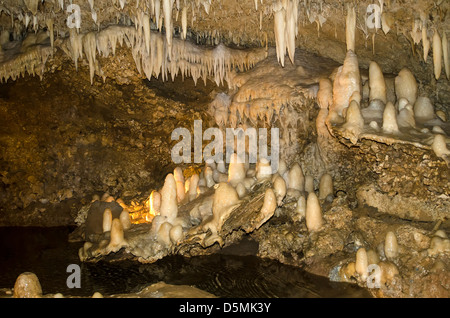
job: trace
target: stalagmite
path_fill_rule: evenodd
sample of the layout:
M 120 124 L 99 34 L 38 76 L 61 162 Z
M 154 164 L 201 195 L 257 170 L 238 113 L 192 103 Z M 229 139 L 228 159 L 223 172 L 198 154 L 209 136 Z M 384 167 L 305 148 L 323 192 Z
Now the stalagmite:
M 174 170 L 174 171 L 173 175 L 176 182 L 176 194 L 178 203 L 180 203 L 184 201 L 186 195 L 185 188 L 185 180 L 184 178 L 182 169 L 180 167 L 176 167 Z
M 221 173 L 217 170 L 214 170 L 213 173 L 213 178 L 215 182 L 215 183 L 228 182 L 229 182 L 229 178 L 227 173 Z M 234 187 L 236 184 L 236 182 L 234 182 Z M 238 183 L 241 180 L 237 180 Z
M 265 193 L 263 205 L 260 211 L 261 221 L 260 219 L 257 226 L 256 224 L 256 229 L 257 229 L 269 219 L 272 217 L 276 209 L 277 205 L 276 200 L 277 202 L 276 196 L 274 192 L 271 188 L 268 188 Z
M 226 174 L 227 172 L 226 165 L 225 167 L 225 163 L 223 160 L 219 162 L 218 161 L 216 169 L 221 173 Z
M 172 224 L 168 222 L 164 222 L 159 228 L 158 230 L 157 237 L 158 242 L 163 245 L 163 246 L 168 247 L 170 246 L 172 242 L 170 236 L 170 232 L 172 228 Z
M 177 186 L 176 181 L 173 174 L 170 174 L 166 177 L 164 185 L 161 191 L 161 203 L 160 214 L 162 217 L 166 217 L 168 222 L 172 223 L 177 216 L 178 211 L 177 190 Z
M 276 176 L 274 181 L 273 183 L 273 187 L 275 195 L 277 199 L 277 205 L 280 206 L 282 205 L 282 202 L 284 198 L 286 195 L 287 190 L 286 188 L 286 184 L 284 180 L 280 175 Z
M 100 199 L 100 201 L 107 202 L 107 200 L 112 196 L 107 192 L 105 192 Z M 110 200 L 109 202 L 111 202 Z M 114 198 L 113 199 L 114 201 Z
M 291 168 L 288 173 L 288 179 L 289 181 L 287 182 L 288 186 L 288 195 L 297 198 L 301 195 L 301 192 L 304 191 L 305 183 L 305 178 L 302 169 L 298 163 L 295 163 Z
M 450 65 L 449 48 L 448 50 L 449 45 L 445 31 L 443 31 L 442 42 L 442 48 L 443 52 L 442 57 L 445 70 L 445 73 L 448 80 L 450 80 Z
M 364 119 L 361 112 L 359 105 L 356 101 L 352 100 L 349 107 L 347 109 L 346 117 L 346 121 L 343 127 L 343 136 L 349 139 L 355 145 L 359 136 L 362 132 L 364 127 Z
M 382 128 L 385 133 L 391 134 L 395 134 L 399 132 L 397 121 L 397 117 L 396 110 L 394 106 L 391 102 L 388 102 L 383 113 L 383 124 Z
M 320 108 L 319 112 L 316 119 L 316 127 L 318 138 L 318 144 L 321 151 L 325 148 L 331 135 L 329 130 L 327 126 L 327 120 L 329 112 L 328 110 L 331 106 L 333 102 L 332 83 L 330 79 L 326 78 L 319 79 L 319 89 L 317 95 L 317 102 Z
M 255 183 L 256 183 L 256 181 L 254 177 L 248 177 L 244 179 L 242 183 L 245 187 L 247 191 L 250 191 Z
M 442 42 L 439 34 L 437 30 L 435 28 L 432 42 L 433 56 L 434 73 L 436 80 L 439 80 L 442 70 Z
M 407 99 L 405 98 L 401 98 L 397 101 L 396 106 L 397 110 L 400 111 L 408 105 L 409 105 L 409 103 Z
M 450 240 L 446 239 L 442 239 L 441 237 L 436 236 L 431 239 L 430 247 L 427 251 L 429 256 L 436 256 L 442 253 L 446 253 L 446 252 L 450 251 Z
M 352 8 L 348 7 L 346 19 L 346 37 L 347 51 L 351 49 L 354 53 L 355 51 L 355 46 L 356 26 L 356 17 L 355 8 L 354 6 L 350 7 Z
M 285 160 L 281 159 L 279 160 L 278 171 L 276 171 L 280 174 L 279 175 L 283 177 L 283 179 L 285 175 L 288 170 L 288 168 Z M 286 179 L 285 180 L 286 182 Z
M 24 272 L 18 276 L 14 285 L 14 289 L 13 298 L 42 298 L 42 290 L 41 285 L 38 278 L 34 273 L 30 272 Z
M 319 89 L 317 95 L 317 100 L 319 105 L 321 109 L 327 109 L 332 105 L 333 101 L 333 85 L 330 79 L 326 78 L 323 78 L 319 80 Z
M 270 161 L 265 158 L 261 158 L 257 164 L 256 169 L 256 177 L 258 181 L 262 181 L 272 176 L 272 169 L 270 163 Z
M 342 120 L 344 109 L 348 107 L 352 99 L 355 94 L 361 93 L 361 87 L 359 67 L 357 56 L 353 51 L 349 50 L 346 55 L 343 65 L 338 70 L 333 85 L 333 103 L 329 113 L 329 121 L 334 122 L 339 122 L 339 117 Z
M 197 174 L 195 174 L 191 176 L 188 191 L 189 201 L 192 201 L 197 197 L 198 193 L 199 175 Z
M 432 131 L 432 133 L 437 134 L 439 134 L 446 135 L 445 131 L 439 126 L 433 126 Z
M 340 279 L 344 282 L 351 282 L 352 277 L 355 277 L 356 270 L 355 267 L 355 262 L 349 262 L 349 263 L 345 265 L 340 268 L 339 273 Z
M 399 128 L 414 128 L 416 127 L 416 123 L 415 121 L 413 107 L 409 104 L 408 104 L 402 109 L 401 109 L 397 117 L 397 120 Z
M 298 200 L 297 203 L 294 216 L 293 215 L 293 220 L 296 221 L 301 221 L 305 218 L 306 214 L 306 200 L 305 196 L 301 195 Z
M 124 237 L 124 229 L 123 229 L 121 221 L 119 219 L 115 218 L 112 222 L 111 231 L 111 235 L 110 242 L 106 249 L 107 249 L 108 252 L 115 252 L 119 251 L 122 247 L 126 246 L 127 244 Z
M 380 99 L 385 105 L 387 101 L 386 89 L 386 85 L 382 71 L 378 64 L 374 61 L 371 61 L 369 68 L 369 81 L 370 95 L 369 100 L 371 101 L 375 99 Z
M 389 231 L 386 235 L 385 239 L 384 248 L 384 252 L 387 259 L 389 260 L 397 258 L 398 254 L 398 246 L 397 239 L 395 235 L 392 231 Z
M 131 228 L 131 221 L 129 212 L 127 210 L 123 210 L 120 215 L 119 218 L 121 223 L 124 230 L 127 230 Z
M 233 185 L 231 186 L 236 186 L 236 185 L 244 180 L 246 176 L 245 165 L 243 159 L 240 159 L 236 153 L 232 153 L 230 160 L 230 163 L 228 173 L 228 181 Z
M 236 191 L 238 194 L 239 198 L 243 198 L 246 195 L 247 191 L 247 190 L 245 186 L 241 181 L 240 183 L 238 183 L 236 187 Z
M 425 96 L 419 96 L 414 104 L 414 115 L 417 120 L 422 121 L 426 121 L 431 120 L 435 118 L 435 114 L 434 107 L 429 98 Z
M 362 281 L 366 281 L 366 280 L 368 276 L 368 257 L 365 248 L 359 248 L 356 254 L 355 269 L 359 276 Z
M 154 190 L 153 190 L 150 195 L 149 200 L 149 205 L 150 211 L 151 211 L 156 214 L 159 214 L 161 205 L 161 195 L 158 191 Z
M 314 192 L 310 192 L 307 199 L 306 204 L 306 212 L 305 216 L 306 220 L 306 225 L 308 229 L 308 231 L 317 231 L 321 228 L 323 224 L 322 213 L 319 201 L 315 193 Z
M 169 232 L 169 236 L 172 243 L 175 244 L 179 243 L 183 238 L 183 229 L 181 225 L 176 225 L 171 228 Z
M 312 192 L 314 192 L 314 180 L 312 176 L 308 175 L 306 175 L 305 178 L 305 191 L 309 193 Z
M 446 158 L 450 159 L 450 151 L 447 147 L 446 140 L 445 136 L 441 134 L 436 134 L 434 137 L 432 145 L 432 149 L 436 155 L 437 156 L 441 158 L 446 159 Z
M 395 277 L 395 276 L 399 274 L 399 271 L 397 267 L 394 263 L 390 262 L 379 262 L 378 265 L 380 268 L 381 272 L 380 283 L 383 285 L 387 284 L 386 283 L 390 284 Z
M 104 210 L 103 215 L 103 222 L 102 229 L 103 227 L 103 232 L 106 232 L 111 231 L 112 221 L 112 213 L 111 209 L 108 208 Z
M 321 176 L 319 186 L 319 199 L 324 199 L 331 195 L 331 197 L 334 193 L 334 190 L 332 177 L 330 174 L 326 173 Z
M 410 70 L 406 68 L 403 68 L 395 79 L 395 91 L 398 101 L 402 98 L 406 98 L 412 106 L 416 102 L 418 90 L 417 82 L 414 76 Z
M 224 222 L 229 216 L 232 211 L 239 203 L 239 197 L 236 191 L 230 184 L 226 183 L 220 183 L 215 192 L 213 199 L 213 218 L 211 222 L 206 225 L 212 232 L 214 236 L 219 233 Z
M 204 173 L 204 177 L 206 181 L 206 187 L 209 188 L 210 188 L 215 185 L 215 182 L 213 178 L 213 172 L 212 168 L 208 166 L 208 167 L 205 168 Z
M 447 236 L 445 232 L 441 230 L 438 230 L 433 236 L 430 242 L 430 245 L 427 251 L 429 256 L 437 256 L 442 253 L 446 253 L 450 251 L 450 241 Z

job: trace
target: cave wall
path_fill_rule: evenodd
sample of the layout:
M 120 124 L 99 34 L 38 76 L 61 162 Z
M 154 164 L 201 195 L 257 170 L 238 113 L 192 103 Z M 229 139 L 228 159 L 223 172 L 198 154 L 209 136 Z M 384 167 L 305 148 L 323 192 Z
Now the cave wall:
M 81 58 L 76 69 L 67 44 L 70 37 L 68 1 L 15 1 L 5 0 L 1 6 L 0 25 L 3 31 L 1 61 L 10 61 L 8 50 L 13 43 L 25 40 L 31 34 L 54 30 L 54 49 L 48 50 L 51 40 L 45 39 L 46 59 L 32 71 L 28 69 L 20 75 L 27 77 L 2 86 L 2 107 L 4 126 L 2 162 L 3 210 L 32 208 L 32 216 L 28 224 L 40 219 L 45 207 L 40 206 L 39 200 L 59 202 L 76 197 L 77 199 L 91 196 L 93 188 L 98 193 L 107 191 L 114 195 L 145 193 L 162 181 L 162 176 L 172 169 L 169 156 L 171 146 L 167 136 L 175 127 L 192 126 L 193 119 L 209 120 L 206 110 L 213 94 L 226 89 L 228 83 L 215 88 L 211 81 L 203 91 L 203 82 L 192 86 L 190 93 L 198 91 L 192 101 L 185 103 L 186 94 L 176 95 L 177 85 L 172 83 L 173 91 L 164 91 L 165 97 L 160 98 L 161 91 L 155 91 L 155 78 L 144 74 L 138 71 L 134 57 L 126 45 L 117 49 L 115 57 L 97 57 L 94 77 L 91 85 L 89 59 Z M 410 68 L 418 80 L 420 93 L 430 97 L 436 108 L 449 112 L 450 83 L 443 72 L 437 81 L 433 72 L 433 51 L 423 60 L 423 41 L 413 41 L 421 27 L 414 29 L 414 23 L 428 26 L 427 36 L 430 41 L 435 28 L 442 35 L 449 30 L 448 1 L 378 1 L 298 1 L 298 33 L 295 44 L 298 50 L 305 50 L 334 60 L 339 64 L 343 62 L 346 54 L 345 17 L 353 4 L 357 13 L 356 52 L 363 75 L 367 71 L 370 61 L 375 59 L 385 73 L 397 74 L 404 66 Z M 275 47 L 274 14 L 275 1 L 212 0 L 208 1 L 173 1 L 172 16 L 174 38 L 179 39 L 182 31 L 182 11 L 186 6 L 188 40 L 210 48 L 222 43 L 233 49 Z M 111 25 L 138 26 L 142 13 L 148 14 L 152 31 L 167 34 L 162 6 L 158 24 L 154 9 L 157 1 L 80 1 L 74 3 L 80 6 L 81 22 L 80 34 L 102 30 Z M 382 29 L 367 29 L 365 23 L 368 5 L 383 5 L 383 9 L 391 18 L 391 30 L 386 34 Z M 361 160 L 361 179 L 376 177 L 378 168 L 375 164 L 367 165 L 365 155 Z M 413 179 L 403 187 L 405 193 L 421 196 L 425 194 Z M 436 190 L 437 196 L 447 191 L 438 188 L 439 182 L 445 182 L 440 172 L 435 177 L 424 176 Z M 399 182 L 381 181 L 381 189 L 390 194 Z M 309 142 L 315 142 L 314 134 L 308 125 L 309 135 L 301 136 L 303 150 Z M 341 167 L 336 176 L 352 172 L 353 160 L 345 168 Z M 79 207 L 72 206 L 64 222 L 73 217 Z M 37 73 L 41 78 L 29 78 L 26 73 Z M 315 107 L 309 115 L 312 119 L 318 111 Z M 155 167 L 155 157 L 163 161 Z M 41 118 L 45 118 L 45 127 L 41 127 Z M 347 186 L 345 178 L 341 176 L 343 185 Z M 22 91 L 32 92 L 23 97 Z M 362 184 L 356 175 L 356 184 Z M 314 152 L 313 147 L 305 150 Z

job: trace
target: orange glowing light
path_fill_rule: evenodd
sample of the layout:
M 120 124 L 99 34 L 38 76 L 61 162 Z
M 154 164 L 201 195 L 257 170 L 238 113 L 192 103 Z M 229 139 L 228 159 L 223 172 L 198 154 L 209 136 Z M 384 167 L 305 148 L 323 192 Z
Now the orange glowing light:
M 156 190 L 153 190 L 150 195 L 148 200 L 147 201 L 147 207 L 149 211 L 149 214 L 153 216 L 153 217 L 159 214 L 154 208 L 154 197 Z

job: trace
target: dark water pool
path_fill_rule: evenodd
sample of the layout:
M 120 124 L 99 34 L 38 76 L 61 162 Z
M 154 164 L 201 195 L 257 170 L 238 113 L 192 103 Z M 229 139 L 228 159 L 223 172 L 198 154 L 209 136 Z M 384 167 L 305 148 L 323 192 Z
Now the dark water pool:
M 218 255 L 187 258 L 179 256 L 171 256 L 152 264 L 142 264 L 130 261 L 113 263 L 101 262 L 94 264 L 82 264 L 78 258 L 78 249 L 83 245 L 79 243 L 68 243 L 67 238 L 72 229 L 68 228 L 34 228 L 30 227 L 16 228 L 0 228 L 0 288 L 12 288 L 18 275 L 26 271 L 34 272 L 39 278 L 44 294 L 53 293 L 76 296 L 90 296 L 97 291 L 105 295 L 135 292 L 150 284 L 162 281 L 168 284 L 181 285 L 191 285 L 220 297 L 252 298 L 293 297 L 299 298 L 336 297 L 370 297 L 366 291 L 353 285 L 332 283 L 326 278 L 309 274 L 295 267 L 285 265 L 273 260 L 260 259 L 254 256 Z M 69 289 L 65 283 L 71 273 L 67 273 L 67 267 L 71 264 L 78 264 L 81 268 L 81 289 Z

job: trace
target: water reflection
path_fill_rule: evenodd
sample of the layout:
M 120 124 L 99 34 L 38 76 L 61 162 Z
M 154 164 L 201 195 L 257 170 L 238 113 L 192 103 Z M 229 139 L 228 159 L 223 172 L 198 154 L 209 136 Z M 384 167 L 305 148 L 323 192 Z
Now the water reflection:
M 194 286 L 220 297 L 295 297 L 299 298 L 322 297 L 369 297 L 368 292 L 353 285 L 331 283 L 325 278 L 309 274 L 298 268 L 281 264 L 276 261 L 261 259 L 254 256 L 218 255 L 189 258 L 178 256 L 171 256 L 152 264 L 142 264 L 130 261 L 111 263 L 105 262 L 81 264 L 76 253 L 81 244 L 67 243 L 67 237 L 71 230 L 67 228 L 0 228 L 0 288 L 12 288 L 18 275 L 25 271 L 32 271 L 39 277 L 44 294 L 60 292 L 65 295 L 82 296 L 91 296 L 96 290 L 104 295 L 136 292 L 150 284 L 163 281 L 169 284 Z M 81 267 L 81 289 L 68 289 L 65 281 L 69 275 L 66 271 L 68 264 L 80 264 Z

